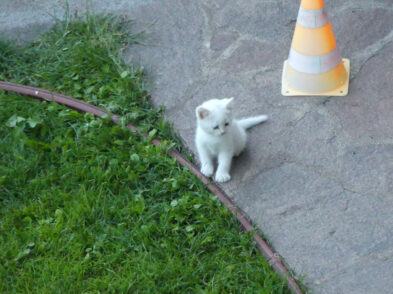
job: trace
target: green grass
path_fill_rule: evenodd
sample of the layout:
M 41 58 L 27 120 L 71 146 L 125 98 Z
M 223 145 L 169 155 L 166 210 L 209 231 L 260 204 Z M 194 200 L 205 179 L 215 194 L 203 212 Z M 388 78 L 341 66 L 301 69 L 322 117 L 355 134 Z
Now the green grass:
M 0 92 L 0 293 L 289 293 L 287 286 L 270 268 L 253 244 L 251 234 L 243 234 L 230 212 L 213 195 L 209 194 L 199 180 L 166 153 L 176 140 L 171 129 L 161 116 L 161 110 L 155 110 L 149 102 L 149 95 L 144 89 L 142 72 L 125 64 L 121 59 L 122 47 L 137 42 L 137 37 L 126 34 L 126 26 L 115 18 L 90 16 L 60 22 L 37 42 L 23 48 L 0 42 L 0 79 L 42 87 L 73 96 L 103 107 L 124 117 L 152 135 L 170 139 L 156 147 L 151 144 L 151 137 L 140 137 L 123 126 L 116 126 L 107 120 L 98 119 L 89 114 L 82 114 L 53 103 L 41 102 L 9 93 Z

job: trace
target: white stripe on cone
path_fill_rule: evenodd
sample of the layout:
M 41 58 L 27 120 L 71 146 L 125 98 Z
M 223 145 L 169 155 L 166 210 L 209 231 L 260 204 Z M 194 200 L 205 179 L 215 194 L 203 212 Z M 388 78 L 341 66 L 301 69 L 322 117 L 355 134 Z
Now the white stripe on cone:
M 328 23 L 329 22 L 326 11 L 325 11 L 324 7 L 320 9 L 316 10 L 307 10 L 300 7 L 297 20 L 297 23 L 302 26 L 308 28 L 317 28 L 322 27 Z
M 318 56 L 308 56 L 301 54 L 297 52 L 292 48 L 291 48 L 288 60 L 289 65 L 294 69 L 300 72 L 312 74 L 320 74 L 331 70 L 338 66 L 341 61 L 341 55 L 339 50 L 337 47 L 330 52 L 324 55 Z

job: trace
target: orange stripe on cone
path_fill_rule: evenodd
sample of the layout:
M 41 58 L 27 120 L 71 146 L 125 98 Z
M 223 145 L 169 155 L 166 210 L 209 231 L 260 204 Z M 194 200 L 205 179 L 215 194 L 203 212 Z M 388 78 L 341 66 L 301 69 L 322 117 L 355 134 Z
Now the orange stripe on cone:
M 330 22 L 328 24 L 322 27 L 313 29 L 303 27 L 298 24 L 296 26 L 292 42 L 292 48 L 299 53 L 306 55 L 314 56 L 318 56 L 329 53 L 336 47 L 336 43 L 332 28 Z
M 302 0 L 301 5 L 301 7 L 307 10 L 312 10 L 321 9 L 324 5 L 324 4 L 323 0 Z
M 302 0 L 294 33 L 288 60 L 284 64 L 282 84 L 282 95 L 287 96 L 343 96 L 348 93 L 349 77 L 349 60 L 342 60 L 339 50 L 336 47 L 336 42 L 331 24 L 328 20 L 325 11 L 323 0 Z

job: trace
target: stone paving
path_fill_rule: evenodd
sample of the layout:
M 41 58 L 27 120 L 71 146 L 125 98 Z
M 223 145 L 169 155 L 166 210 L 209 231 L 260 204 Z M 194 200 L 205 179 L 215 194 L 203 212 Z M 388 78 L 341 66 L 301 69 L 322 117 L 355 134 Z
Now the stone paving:
M 393 0 L 324 0 L 342 56 L 351 60 L 350 94 L 345 97 L 284 97 L 280 94 L 282 65 L 288 54 L 300 1 L 278 0 L 176 0 L 126 1 L 92 0 L 95 11 L 116 13 L 135 20 L 137 25 L 133 30 L 146 30 L 145 45 L 128 48 L 125 56 L 128 61 L 143 65 L 151 77 L 150 86 L 154 104 L 166 106 L 166 118 L 171 121 L 190 150 L 194 151 L 195 117 L 194 110 L 202 101 L 215 97 L 235 97 L 236 113 L 238 117 L 260 114 L 269 114 L 269 121 L 250 130 L 247 149 L 233 164 L 231 182 L 222 185 L 223 189 L 263 232 L 275 250 L 298 276 L 304 276 L 306 285 L 314 293 L 391 293 L 393 286 L 393 35 Z M 16 33 L 22 41 L 34 39 L 37 31 L 44 31 L 53 21 L 46 12 L 62 17 L 64 0 L 1 0 L 0 5 L 0 32 L 9 37 Z M 70 10 L 84 10 L 81 1 L 69 0 Z

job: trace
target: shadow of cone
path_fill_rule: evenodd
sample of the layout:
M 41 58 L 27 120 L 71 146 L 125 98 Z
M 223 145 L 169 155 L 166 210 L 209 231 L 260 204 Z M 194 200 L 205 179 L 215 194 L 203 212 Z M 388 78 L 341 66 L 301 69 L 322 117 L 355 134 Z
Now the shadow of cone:
M 348 94 L 350 64 L 348 59 L 342 59 L 338 48 L 336 42 L 331 24 L 328 19 L 325 9 L 323 0 L 302 0 L 299 11 L 296 25 L 288 60 L 284 61 L 284 66 L 282 80 L 282 95 L 287 96 L 344 96 Z

